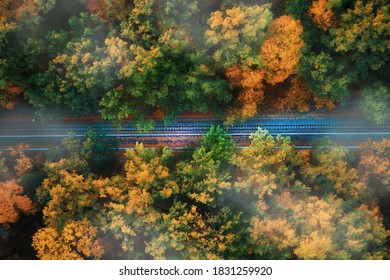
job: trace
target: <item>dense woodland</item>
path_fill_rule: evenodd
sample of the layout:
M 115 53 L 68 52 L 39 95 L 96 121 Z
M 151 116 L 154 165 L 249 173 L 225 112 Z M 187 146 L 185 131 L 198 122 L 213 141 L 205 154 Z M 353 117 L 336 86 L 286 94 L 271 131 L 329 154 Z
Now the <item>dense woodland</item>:
M 252 135 L 250 146 L 237 150 L 233 141 L 221 127 L 212 127 L 199 145 L 176 155 L 168 148 L 146 148 L 139 143 L 134 150 L 127 150 L 122 157 L 116 156 L 114 140 L 92 130 L 84 140 L 71 135 L 63 141 L 62 146 L 47 153 L 45 158 L 40 154 L 34 156 L 23 150 L 23 145 L 14 146 L 8 157 L 1 160 L 0 205 L 1 244 L 0 258 L 79 259 L 378 259 L 389 258 L 389 242 L 390 216 L 388 202 L 390 195 L 390 140 L 362 143 L 360 151 L 355 154 L 324 139 L 314 145 L 315 149 L 297 149 L 289 138 L 274 137 L 261 130 Z
M 71 135 L 64 139 L 61 146 L 44 153 L 28 151 L 26 144 L 20 143 L 0 155 L 0 259 L 363 259 L 390 259 L 390 140 L 361 143 L 361 149 L 352 152 L 325 139 L 312 144 L 314 149 L 299 149 L 287 138 L 272 136 L 260 129 L 251 136 L 251 145 L 239 150 L 223 128 L 211 127 L 209 132 L 198 145 L 176 154 L 169 148 L 145 148 L 141 142 L 135 149 L 123 153 L 116 150 L 118 143 L 101 132 L 91 130 L 83 139 Z M 351 98 L 358 98 L 362 112 L 374 123 L 386 123 L 390 118 L 389 59 L 390 4 L 385 0 L 241 0 L 14 0 L 0 0 L 0 106 L 9 111 L 20 102 L 32 104 L 43 119 L 59 111 L 78 116 L 94 114 L 118 124 L 129 119 L 138 129 L 149 130 L 154 127 L 151 116 L 163 118 L 167 125 L 181 113 L 188 110 L 223 116 L 227 124 L 250 118 L 266 110 L 303 112 L 322 107 L 345 106 Z
M 223 115 L 228 123 L 252 117 L 266 108 L 305 111 L 323 106 L 333 107 L 344 104 L 353 96 L 361 97 L 361 107 L 371 121 L 383 124 L 390 115 L 388 108 L 390 101 L 389 78 L 390 40 L 389 3 L 385 0 L 256 0 L 164 0 L 0 0 L 0 107 L 11 108 L 21 99 L 27 100 L 43 115 L 48 115 L 48 109 L 59 108 L 75 115 L 100 114 L 104 118 L 118 123 L 131 116 L 133 124 L 142 129 L 151 129 L 154 123 L 147 116 L 153 114 L 163 117 L 167 124 L 182 112 L 189 110 Z

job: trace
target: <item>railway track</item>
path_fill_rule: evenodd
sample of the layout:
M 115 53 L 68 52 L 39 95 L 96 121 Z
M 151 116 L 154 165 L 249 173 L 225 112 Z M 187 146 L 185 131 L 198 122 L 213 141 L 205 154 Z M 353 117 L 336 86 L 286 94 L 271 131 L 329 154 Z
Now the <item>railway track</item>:
M 23 123 L 0 123 L 0 148 L 5 148 L 20 142 L 27 142 L 33 147 L 41 147 L 57 145 L 72 131 L 76 137 L 83 137 L 91 128 L 100 130 L 110 137 L 117 137 L 121 147 L 129 147 L 134 146 L 135 142 L 144 142 L 150 145 L 166 145 L 176 147 L 181 147 L 198 141 L 209 129 L 211 125 L 224 125 L 221 120 L 192 121 L 188 120 L 180 120 L 166 126 L 161 122 L 156 123 L 154 130 L 147 132 L 138 132 L 134 126 L 124 123 L 120 129 L 107 122 L 87 123 L 66 123 L 56 122 L 43 124 L 39 122 Z M 384 137 L 390 137 L 390 124 L 375 125 L 359 118 L 349 118 L 333 116 L 329 117 L 318 117 L 304 118 L 300 116 L 288 117 L 266 117 L 253 119 L 226 127 L 228 132 L 236 142 L 238 146 L 248 142 L 248 137 L 259 128 L 267 130 L 272 135 L 278 135 L 288 136 L 301 145 L 307 144 L 311 139 L 327 136 L 338 142 L 348 144 L 366 141 L 368 137 L 374 140 L 379 140 Z

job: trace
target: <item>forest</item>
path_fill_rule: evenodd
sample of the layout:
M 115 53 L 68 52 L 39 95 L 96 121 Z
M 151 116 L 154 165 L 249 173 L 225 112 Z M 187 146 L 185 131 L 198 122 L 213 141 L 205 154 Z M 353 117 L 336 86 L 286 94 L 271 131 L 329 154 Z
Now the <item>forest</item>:
M 146 148 L 140 142 L 134 150 L 127 150 L 121 158 L 116 155 L 114 140 L 92 130 L 83 141 L 71 135 L 63 140 L 62 146 L 48 152 L 46 157 L 28 155 L 20 144 L 16 146 L 7 160 L 3 157 L 1 168 L 5 181 L 0 182 L 0 215 L 4 241 L 0 252 L 0 258 L 12 257 L 50 259 L 378 259 L 389 258 L 389 207 L 379 201 L 390 197 L 389 176 L 390 140 L 362 143 L 359 153 L 355 154 L 324 139 L 316 144 L 315 149 L 298 149 L 288 137 L 272 136 L 260 129 L 251 136 L 251 145 L 237 150 L 234 143 L 223 128 L 212 126 L 197 147 L 175 155 L 170 148 Z
M 0 259 L 390 259 L 390 138 L 359 143 L 359 149 L 350 150 L 326 138 L 311 143 L 312 149 L 300 149 L 289 137 L 275 136 L 260 128 L 251 135 L 249 146 L 238 149 L 225 127 L 212 126 L 201 142 L 185 148 L 180 154 L 168 147 L 146 147 L 142 142 L 125 151 L 118 150 L 118 141 L 99 130 L 91 130 L 82 138 L 69 134 L 60 145 L 45 152 L 31 151 L 27 143 L 17 143 L 0 153 Z M 168 126 L 183 112 L 205 113 L 223 118 L 225 126 L 258 116 L 270 110 L 276 114 L 310 112 L 322 108 L 348 108 L 351 101 L 357 100 L 359 109 L 374 124 L 390 123 L 390 38 L 390 4 L 385 0 L 66 0 L 0 0 L 0 111 L 10 111 L 22 104 L 32 106 L 41 120 L 70 115 L 76 118 L 93 115 L 112 122 L 119 127 L 124 122 L 129 122 L 141 131 L 151 131 L 158 117 Z

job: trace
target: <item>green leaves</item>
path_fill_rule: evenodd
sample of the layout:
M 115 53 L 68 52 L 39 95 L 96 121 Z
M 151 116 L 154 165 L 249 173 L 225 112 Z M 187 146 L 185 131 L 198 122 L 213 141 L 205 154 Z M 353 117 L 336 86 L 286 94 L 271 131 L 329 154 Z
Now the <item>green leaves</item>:
M 350 61 L 355 65 L 360 77 L 366 78 L 369 71 L 377 71 L 385 67 L 390 58 L 389 42 L 388 35 L 389 37 L 390 20 L 389 22 L 390 14 L 389 13 L 390 5 L 384 1 L 380 0 L 371 1 L 366 3 L 360 0 L 356 1 L 353 9 L 348 9 L 346 13 L 342 14 L 340 26 L 331 30 L 330 33 L 332 37 L 331 45 L 335 48 L 336 51 L 349 57 Z
M 357 78 L 355 73 L 349 70 L 348 65 L 346 65 L 346 61 L 332 57 L 329 53 L 321 52 L 318 54 L 310 53 L 303 57 L 302 67 L 300 71 L 303 73 L 308 83 L 308 86 L 312 89 L 315 96 L 320 99 L 324 99 L 328 98 L 332 101 L 337 102 L 346 102 L 350 97 L 349 87 Z
M 211 126 L 211 127 L 207 134 L 203 138 L 200 144 L 200 149 L 204 148 L 206 152 L 210 153 L 211 158 L 216 162 L 216 164 L 220 166 L 220 170 L 227 168 L 235 147 L 234 142 L 224 129 L 219 126 L 215 127 L 216 126 Z
M 364 87 L 361 91 L 361 97 L 360 106 L 366 116 L 368 120 L 372 121 L 378 124 L 385 123 L 389 119 L 390 115 L 390 88 L 384 83 L 378 81 L 370 85 Z

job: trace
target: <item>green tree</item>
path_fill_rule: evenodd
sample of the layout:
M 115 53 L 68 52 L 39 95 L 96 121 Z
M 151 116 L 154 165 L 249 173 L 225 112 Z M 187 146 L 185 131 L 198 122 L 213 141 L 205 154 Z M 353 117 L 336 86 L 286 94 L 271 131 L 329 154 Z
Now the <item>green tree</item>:
M 15 10 L 13 9 L 11 1 L 3 1 L 0 5 L 0 107 L 11 109 L 17 104 L 18 95 L 23 91 L 13 82 L 14 78 L 10 71 L 12 64 L 12 58 L 11 61 L 11 66 L 10 64 L 8 47 L 9 37 L 16 29 L 15 17 Z
M 305 161 L 306 159 L 294 146 L 289 138 L 284 138 L 280 136 L 272 137 L 267 131 L 259 129 L 257 132 L 250 136 L 251 143 L 248 147 L 241 150 L 232 157 L 232 162 L 241 170 L 245 172 L 245 176 L 241 176 L 235 183 L 235 188 L 240 192 L 254 194 L 258 197 L 258 204 L 259 210 L 266 207 L 266 199 L 277 189 L 289 188 L 293 184 L 299 168 Z
M 309 0 L 286 0 L 286 11 L 287 9 L 288 14 L 292 15 L 295 19 L 299 19 L 303 18 L 306 14 L 311 4 L 311 1 Z
M 389 87 L 385 84 L 379 81 L 372 83 L 372 85 L 366 86 L 361 89 L 361 95 L 360 106 L 363 112 L 366 116 L 368 120 L 375 122 L 377 124 L 385 123 L 389 119 L 390 115 L 389 106 L 390 108 L 390 91 Z
M 173 120 L 178 113 L 188 110 L 204 112 L 214 111 L 220 114 L 222 106 L 231 100 L 231 96 L 226 81 L 220 79 L 212 66 L 212 59 L 203 51 L 195 47 L 191 33 L 188 29 L 190 25 L 187 21 L 193 20 L 192 12 L 197 10 L 196 1 L 183 3 L 179 1 L 166 1 L 159 3 L 152 1 L 134 1 L 134 6 L 129 9 L 128 17 L 121 25 L 120 36 L 113 36 L 106 39 L 108 61 L 116 61 L 119 68 L 116 72 L 117 84 L 107 91 L 100 103 L 102 116 L 108 119 L 117 121 L 132 116 L 134 124 L 139 128 L 151 128 L 151 121 L 145 119 L 145 115 L 157 109 L 163 113 L 164 121 L 168 123 Z
M 118 147 L 118 140 L 113 137 L 109 137 L 103 132 L 97 129 L 91 129 L 85 134 L 85 139 L 82 143 L 82 147 L 86 152 L 86 156 L 89 167 L 92 173 L 97 174 L 106 175 L 110 175 L 115 169 L 118 165 L 118 161 L 117 156 L 115 153 Z
M 217 128 L 217 139 L 213 128 L 211 128 L 201 145 L 193 154 L 192 159 L 180 162 L 176 165 L 175 180 L 178 187 L 178 193 L 173 197 L 173 203 L 167 212 L 163 214 L 158 238 L 150 242 L 147 247 L 148 252 L 155 258 L 164 259 L 176 258 L 181 259 L 216 259 L 233 258 L 241 254 L 246 246 L 239 246 L 241 239 L 241 226 L 240 214 L 229 207 L 228 199 L 231 185 L 228 181 L 229 173 L 220 168 L 223 160 L 215 148 L 219 145 L 231 146 L 229 139 L 221 130 Z M 229 155 L 228 151 L 225 156 Z
M 117 166 L 117 159 L 115 152 L 118 147 L 118 142 L 116 139 L 109 137 L 104 133 L 98 129 L 92 129 L 86 132 L 85 137 L 76 137 L 73 132 L 63 139 L 60 147 L 49 150 L 47 157 L 47 163 L 63 160 L 62 166 L 70 172 L 74 171 L 80 174 L 85 174 L 93 173 L 99 175 L 109 175 L 114 171 Z
M 49 106 L 63 107 L 65 105 L 73 114 L 80 115 L 98 112 L 99 101 L 105 88 L 112 86 L 112 76 L 107 74 L 114 69 L 109 65 L 102 65 L 97 58 L 104 57 L 103 38 L 105 32 L 103 22 L 96 17 L 83 13 L 80 16 L 69 19 L 69 24 L 72 29 L 72 34 L 73 38 L 69 38 L 64 49 L 57 50 L 54 58 L 49 61 L 47 70 L 36 74 L 31 77 L 32 89 L 28 91 L 29 99 L 33 105 L 44 110 Z M 50 42 L 51 49 L 55 48 L 69 35 L 62 31 L 47 34 L 47 38 Z
M 171 207 L 169 213 L 163 215 L 163 220 L 162 229 L 160 235 L 149 243 L 146 249 L 155 259 L 191 259 L 195 260 L 204 259 L 213 259 L 234 258 L 234 252 L 239 250 L 240 238 L 237 234 L 237 228 L 239 217 L 232 214 L 228 208 L 223 208 L 213 215 L 201 211 L 194 205 L 188 205 L 187 203 L 177 202 Z
M 227 168 L 232 155 L 235 148 L 234 142 L 224 129 L 219 126 L 216 127 L 212 125 L 206 135 L 202 139 L 201 143 L 199 144 L 199 148 L 204 148 L 206 152 L 211 152 L 211 156 L 218 165 L 220 165 L 220 168 L 223 169 Z
M 329 53 L 322 51 L 319 53 L 307 53 L 303 56 L 300 71 L 304 75 L 309 87 L 313 92 L 314 96 L 320 99 L 329 99 L 334 102 L 346 102 L 350 97 L 349 87 L 357 80 L 356 73 L 351 71 L 346 61 L 341 59 L 336 56 L 333 56 Z
M 370 71 L 379 71 L 382 69 L 386 71 L 385 69 L 390 57 L 389 44 L 390 17 L 389 10 L 390 6 L 388 2 L 382 0 L 366 1 L 356 0 L 351 9 L 347 9 L 341 16 L 341 21 L 339 26 L 330 30 L 331 38 L 330 44 L 334 47 L 336 52 L 343 54 L 352 63 L 354 68 L 358 73 L 361 78 L 365 79 Z

